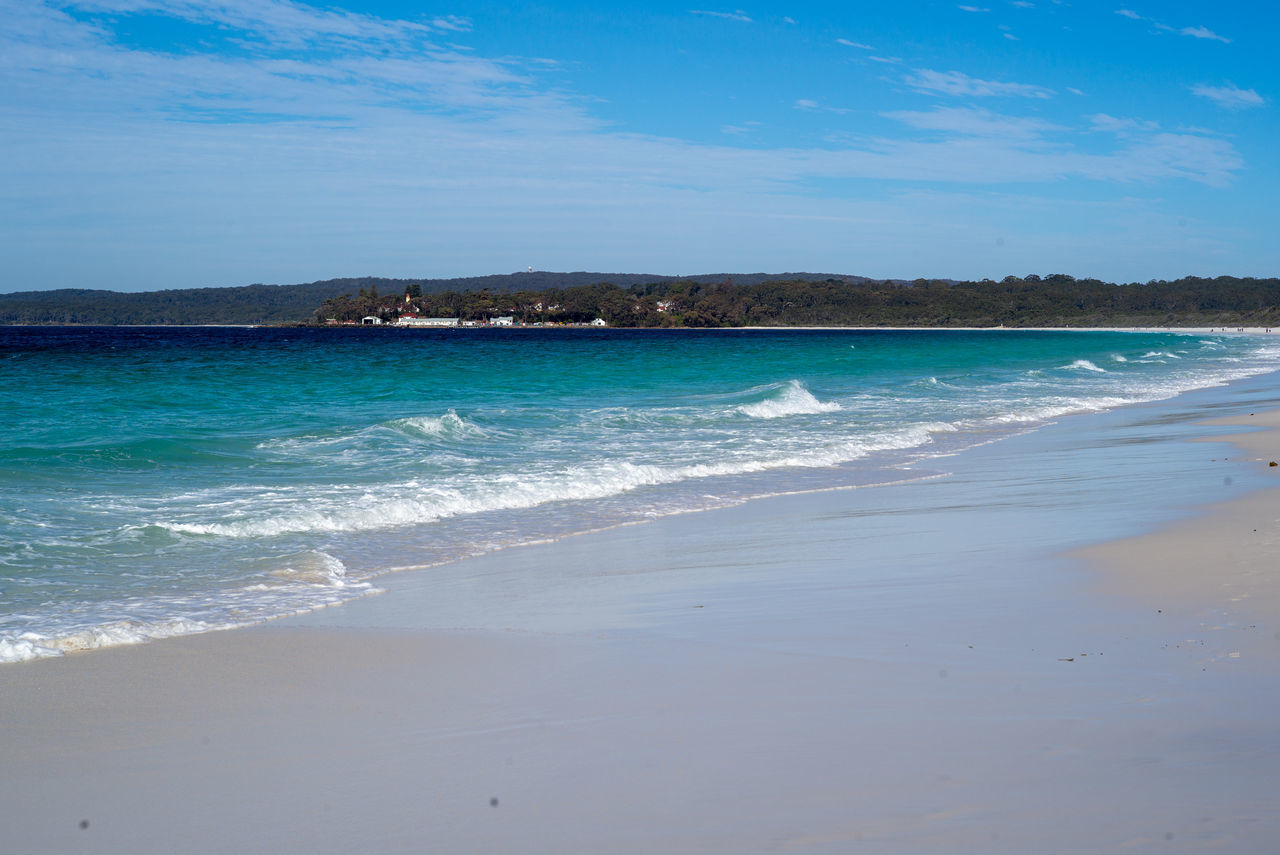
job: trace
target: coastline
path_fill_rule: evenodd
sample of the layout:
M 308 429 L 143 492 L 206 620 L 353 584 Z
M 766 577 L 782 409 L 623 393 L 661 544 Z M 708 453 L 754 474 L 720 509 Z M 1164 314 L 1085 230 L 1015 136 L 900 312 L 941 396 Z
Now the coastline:
M 1274 582 L 1260 574 L 1266 543 L 1251 542 L 1230 588 L 1206 586 L 1193 553 L 1184 556 L 1185 590 L 1170 587 L 1165 543 L 1204 521 L 1209 555 L 1238 556 L 1240 513 L 1272 514 L 1280 499 L 1265 460 L 1277 437 L 1275 374 L 1172 401 L 1081 417 L 944 460 L 947 477 L 877 488 L 782 496 L 529 546 L 385 579 L 390 594 L 260 626 L 0 668 L 0 754 L 6 757 L 0 845 L 11 850 L 389 852 L 428 847 L 456 851 L 736 852 L 1131 851 L 1262 851 L 1280 842 L 1280 818 L 1272 802 L 1280 756 L 1271 715 L 1276 703 Z M 1226 425 L 1267 421 L 1267 431 L 1214 437 L 1202 416 L 1226 407 Z M 1212 499 L 1207 483 L 1219 484 L 1227 500 L 1188 522 L 1169 522 Z M 1099 546 L 1085 544 L 1137 530 L 1157 531 Z M 1126 549 L 1113 572 L 1099 551 Z
M 1280 485 L 1271 484 L 1240 497 L 1198 508 L 1194 516 L 1139 535 L 1089 546 L 1073 554 L 1101 568 L 1103 589 L 1123 595 L 1138 596 L 1161 604 L 1161 608 L 1197 618 L 1208 631 L 1231 627 L 1264 625 L 1276 630 L 1256 650 L 1274 658 L 1280 649 L 1274 642 L 1280 639 L 1280 573 L 1276 569 L 1276 558 L 1280 553 Z M 1230 429 L 1227 433 L 1202 437 L 1201 442 L 1230 444 L 1232 451 L 1210 458 L 1226 466 L 1233 461 L 1266 476 L 1269 482 L 1280 476 L 1280 410 L 1274 409 L 1202 421 L 1206 427 Z
M 959 331 L 977 332 L 998 331 L 1021 332 L 1125 332 L 1148 333 L 1222 334 L 1270 336 L 1275 328 L 1258 326 L 1231 327 L 1209 326 L 946 326 L 917 325 L 913 326 L 853 326 L 837 325 L 819 326 L 797 325 L 767 326 L 690 327 L 631 327 L 599 326 L 588 323 L 576 324 L 542 324 L 501 326 L 488 324 L 474 327 L 422 327 L 385 323 L 377 325 L 345 324 L 332 325 L 302 322 L 256 322 L 252 323 L 204 324 L 0 324 L 4 327 L 19 328 L 86 328 L 157 329 L 180 328 L 274 329 L 285 328 L 312 329 L 425 329 L 438 332 L 445 330 L 477 330 L 564 329 L 650 331 L 691 331 L 696 332 L 741 330 L 746 331 Z

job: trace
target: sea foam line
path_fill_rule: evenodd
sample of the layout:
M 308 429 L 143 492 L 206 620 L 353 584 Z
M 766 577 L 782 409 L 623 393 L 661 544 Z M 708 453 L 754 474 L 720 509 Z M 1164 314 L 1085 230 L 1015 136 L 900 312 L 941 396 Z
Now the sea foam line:
M 213 522 L 160 521 L 153 524 L 181 534 L 238 538 L 268 537 L 292 533 L 362 531 L 426 523 L 461 515 L 529 508 L 561 501 L 587 501 L 607 498 L 642 488 L 712 477 L 750 474 L 785 468 L 820 468 L 856 460 L 874 452 L 910 449 L 929 443 L 933 434 L 958 430 L 954 424 L 938 422 L 910 426 L 864 438 L 845 439 L 819 448 L 718 462 L 671 466 L 615 461 L 536 475 L 501 474 L 458 486 L 413 480 L 371 488 L 333 485 L 325 491 L 289 500 L 289 509 L 282 513 L 264 515 L 260 506 L 238 518 Z

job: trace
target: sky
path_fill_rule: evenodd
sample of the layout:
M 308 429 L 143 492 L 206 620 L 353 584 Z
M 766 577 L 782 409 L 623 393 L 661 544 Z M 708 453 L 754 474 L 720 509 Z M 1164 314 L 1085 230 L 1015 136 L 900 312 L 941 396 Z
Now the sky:
M 898 278 L 985 278 L 1058 273 L 1122 282 L 1218 275 L 1280 276 L 1278 64 L 1271 58 L 1280 18 L 1272 3 L 1045 0 L 720 4 L 652 2 L 423 3 L 410 0 L 0 0 L 0 292 L 96 287 L 124 291 L 309 281 L 348 276 L 438 278 L 536 270 L 679 274 L 806 271 Z

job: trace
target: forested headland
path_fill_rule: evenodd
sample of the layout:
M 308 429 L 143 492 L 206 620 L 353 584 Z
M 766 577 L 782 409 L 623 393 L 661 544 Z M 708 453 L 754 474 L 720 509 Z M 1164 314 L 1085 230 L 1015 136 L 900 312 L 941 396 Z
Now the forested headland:
M 0 293 L 0 324 L 59 325 L 166 325 L 306 323 L 313 319 L 316 307 L 324 301 L 344 295 L 372 294 L 403 295 L 409 288 L 420 294 L 480 292 L 499 293 L 569 288 L 605 282 L 623 286 L 674 280 L 678 277 L 644 274 L 533 271 L 511 274 L 445 279 L 340 278 L 295 285 L 258 285 L 176 289 L 145 292 L 122 292 L 82 288 Z M 773 275 L 758 273 L 732 276 L 737 283 L 750 284 L 773 279 L 825 279 L 829 274 L 800 273 Z M 684 280 L 696 283 L 723 281 L 726 273 L 688 277 Z M 840 277 L 855 282 L 862 277 Z
M 1014 327 L 1091 326 L 1112 327 L 1155 326 L 1280 326 L 1280 279 L 1188 277 L 1172 281 L 1116 284 L 1058 274 L 975 281 L 934 280 L 890 281 L 830 277 L 819 279 L 776 279 L 744 284 L 728 276 L 717 282 L 678 280 L 621 285 L 605 282 L 562 288 L 500 292 L 482 290 L 423 293 L 410 289 L 394 295 L 367 290 L 326 300 L 313 314 L 316 323 L 351 322 L 370 315 L 392 323 L 403 313 L 481 322 L 508 315 L 518 324 L 584 324 L 599 318 L 615 327 L 859 326 Z
M 601 319 L 613 327 L 859 326 L 973 326 L 980 327 L 1101 326 L 1280 326 L 1280 278 L 1197 277 L 1118 284 L 1060 274 L 973 281 L 933 279 L 885 280 L 823 274 L 711 274 L 686 277 L 628 274 L 530 272 L 510 275 L 451 279 L 350 278 L 295 285 L 258 285 L 129 293 L 83 289 L 0 294 L 0 324 L 318 324 L 355 322 L 369 315 L 390 323 L 407 313 L 482 323 L 508 315 L 518 324 L 579 324 Z

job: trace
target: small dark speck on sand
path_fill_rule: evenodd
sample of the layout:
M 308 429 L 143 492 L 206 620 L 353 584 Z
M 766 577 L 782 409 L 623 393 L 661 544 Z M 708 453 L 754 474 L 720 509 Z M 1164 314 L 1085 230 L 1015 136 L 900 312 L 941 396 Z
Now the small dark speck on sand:
M 89 820 L 83 818 L 79 823 L 79 828 L 83 830 L 89 828 Z
M 1067 662 L 1075 662 L 1074 657 L 1070 657 L 1072 658 L 1059 658 L 1058 661 Z
M 499 805 L 499 801 L 497 797 L 490 797 L 489 803 L 491 807 L 496 807 Z

